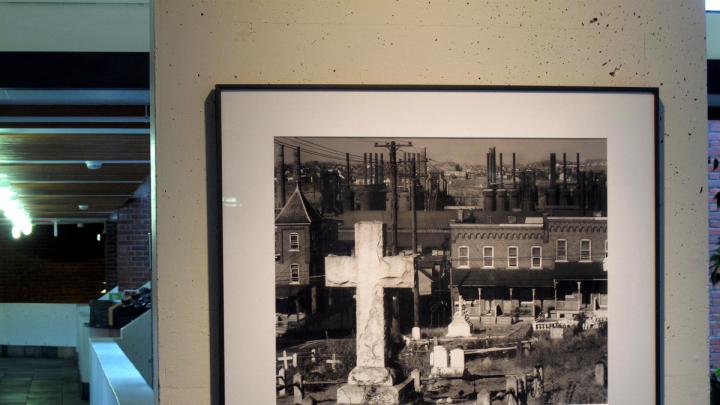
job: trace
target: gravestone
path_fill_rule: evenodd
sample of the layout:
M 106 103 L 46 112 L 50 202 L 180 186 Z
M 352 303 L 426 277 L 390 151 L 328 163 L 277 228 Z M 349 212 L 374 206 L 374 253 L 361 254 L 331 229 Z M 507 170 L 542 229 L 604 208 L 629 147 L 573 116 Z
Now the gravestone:
M 276 384 L 280 387 L 277 391 L 277 395 L 278 397 L 282 397 L 286 396 L 287 374 L 287 370 L 284 368 L 280 368 L 278 371 L 276 379 Z
M 564 333 L 564 328 L 551 328 L 550 331 L 550 339 L 553 340 L 563 339 Z
M 410 376 L 413 380 L 414 386 L 416 392 L 420 392 L 421 388 L 421 374 L 419 370 L 417 369 L 413 369 L 410 374 Z
M 434 368 L 439 368 L 446 369 L 448 366 L 448 354 L 446 348 L 439 345 L 434 347 L 431 353 L 431 363 Z
M 299 373 L 295 373 L 293 376 L 293 405 L 301 405 L 303 401 L 304 391 L 302 375 Z
M 456 312 L 453 317 L 452 322 L 448 326 L 448 330 L 447 337 L 470 337 L 472 336 L 470 324 L 466 321 L 462 313 Z
M 491 405 L 491 396 L 490 394 L 487 390 L 483 389 L 478 393 L 476 401 L 476 405 Z
M 464 311 L 464 307 L 465 301 L 460 297 L 456 304 L 458 308 L 453 315 L 453 320 L 448 326 L 448 330 L 447 337 L 471 337 L 471 326 L 468 322 L 465 317 Z
M 421 339 L 421 332 L 419 327 L 413 327 L 412 330 L 412 338 L 413 340 L 417 340 Z
M 317 403 L 317 401 L 311 396 L 307 396 L 303 399 L 302 404 L 303 405 L 316 405 Z
M 606 370 L 605 363 L 601 361 L 598 361 L 595 366 L 595 382 L 597 385 L 605 387 L 606 383 Z
M 357 366 L 348 374 L 348 383 L 337 389 L 337 404 L 362 404 L 370 402 L 382 404 L 398 404 L 404 396 L 408 395 L 413 391 L 412 379 L 408 379 L 395 386 L 390 370 L 387 368 L 384 297 L 386 288 L 412 288 L 414 284 L 413 256 L 383 256 L 383 223 L 379 221 L 363 222 L 355 223 L 355 256 L 331 256 L 325 258 L 326 280 L 326 287 L 356 287 L 356 346 Z
M 457 348 L 450 351 L 450 368 L 455 369 L 463 370 L 464 372 L 465 366 L 465 355 L 464 350 L 460 348 Z

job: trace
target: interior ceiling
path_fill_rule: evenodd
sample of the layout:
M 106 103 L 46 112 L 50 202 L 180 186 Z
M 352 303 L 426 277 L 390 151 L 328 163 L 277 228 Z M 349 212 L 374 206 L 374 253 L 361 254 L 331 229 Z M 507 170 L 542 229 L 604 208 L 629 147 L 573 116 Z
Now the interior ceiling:
M 119 208 L 127 202 L 148 178 L 150 170 L 149 116 L 149 98 L 147 90 L 107 89 L 9 89 L 0 89 L 0 173 L 5 175 L 35 223 L 57 221 L 105 220 L 114 216 Z M 87 161 L 102 162 L 101 168 L 91 171 L 86 165 Z M 87 210 L 80 210 L 80 205 L 87 205 Z

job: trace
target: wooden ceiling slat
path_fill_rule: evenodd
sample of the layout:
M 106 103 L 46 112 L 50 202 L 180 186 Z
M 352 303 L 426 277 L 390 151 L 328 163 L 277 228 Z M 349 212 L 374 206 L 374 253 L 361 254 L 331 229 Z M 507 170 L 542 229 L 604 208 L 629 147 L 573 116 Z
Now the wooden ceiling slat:
M 11 182 L 42 181 L 40 182 L 58 181 L 144 181 L 150 173 L 150 164 L 117 164 L 105 163 L 100 169 L 94 170 L 90 170 L 83 164 L 0 164 L 0 173 L 7 175 Z
M 0 105 L 0 116 L 12 116 L 16 117 L 20 116 L 33 117 L 66 117 L 70 116 L 89 117 L 146 117 L 147 106 L 143 105 Z
M 37 197 L 20 197 L 18 198 L 30 213 L 32 217 L 42 217 L 42 212 L 55 211 L 64 211 L 78 213 L 83 213 L 78 209 L 78 205 L 86 203 L 89 207 L 88 211 L 92 212 L 101 211 L 112 211 L 121 207 L 130 198 L 126 197 L 84 197 L 80 196 L 46 197 L 39 196 Z
M 4 122 L 0 121 L 0 128 L 33 128 L 44 129 L 67 128 L 100 128 L 123 129 L 131 128 L 134 129 L 150 129 L 150 124 L 146 122 L 88 122 L 86 121 L 80 122 Z
M 131 196 L 140 185 L 137 183 L 19 183 L 21 184 L 14 183 L 12 186 L 19 196 L 45 196 L 82 195 L 97 195 Z
M 62 220 L 64 218 L 92 218 L 105 219 L 109 218 L 112 213 L 111 211 L 79 211 L 38 211 L 36 215 L 32 216 L 34 220 L 39 218 L 41 219 L 45 218 L 50 219 L 58 219 Z
M 5 160 L 150 160 L 150 150 L 149 139 L 144 135 L 110 134 L 97 135 L 89 134 L 52 134 L 5 134 L 0 136 L 0 159 Z

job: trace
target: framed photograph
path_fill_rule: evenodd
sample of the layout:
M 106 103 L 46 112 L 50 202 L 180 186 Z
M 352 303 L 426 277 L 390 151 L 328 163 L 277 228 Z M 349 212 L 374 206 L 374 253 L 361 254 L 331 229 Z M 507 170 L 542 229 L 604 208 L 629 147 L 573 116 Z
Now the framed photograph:
M 215 88 L 217 129 L 217 205 L 209 209 L 218 219 L 217 270 L 221 276 L 222 393 L 225 404 L 428 404 L 432 403 L 503 404 L 583 404 L 658 403 L 660 333 L 658 329 L 658 203 L 657 182 L 658 90 L 651 88 L 416 86 L 219 85 Z

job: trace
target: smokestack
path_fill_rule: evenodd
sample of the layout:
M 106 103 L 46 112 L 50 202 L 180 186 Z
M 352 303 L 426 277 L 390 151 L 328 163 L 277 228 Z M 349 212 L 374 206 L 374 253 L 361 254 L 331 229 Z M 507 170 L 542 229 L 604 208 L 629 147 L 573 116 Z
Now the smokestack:
M 369 171 L 369 184 L 374 184 L 374 173 L 373 158 L 373 154 L 371 153 L 369 153 L 369 159 L 368 163 Z
M 363 152 L 363 184 L 366 185 L 368 184 L 368 163 L 367 152 Z
M 513 189 L 516 189 L 516 155 L 513 151 L 512 156 L 512 179 Z
M 487 187 L 489 188 L 491 184 L 491 163 L 490 152 L 486 153 L 486 169 L 487 183 Z
M 374 176 L 374 184 L 379 184 L 379 158 L 378 153 L 375 153 L 375 158 L 374 163 L 375 161 Z
M 501 152 L 499 155 L 499 166 L 500 188 L 504 188 L 504 183 L 503 174 L 504 176 L 503 167 L 503 155 Z
M 380 184 L 384 184 L 385 175 L 384 172 L 384 158 L 382 152 L 380 155 L 380 163 L 379 167 L 380 169 L 380 173 L 379 180 Z
M 281 209 L 285 206 L 286 202 L 285 186 L 284 153 L 284 145 L 277 145 L 276 154 L 276 187 L 275 196 L 276 204 L 274 208 Z
M 346 153 L 346 182 L 348 186 L 348 188 L 351 184 L 351 175 L 350 158 L 349 153 Z
M 563 156 L 563 185 L 566 190 L 567 188 L 567 163 L 566 154 L 564 151 Z
M 419 175 L 423 178 L 427 176 L 427 148 L 422 148 L 420 154 L 420 171 Z
M 297 147 L 295 153 L 295 167 L 294 176 L 296 180 L 297 187 L 301 189 L 301 156 L 300 147 Z

